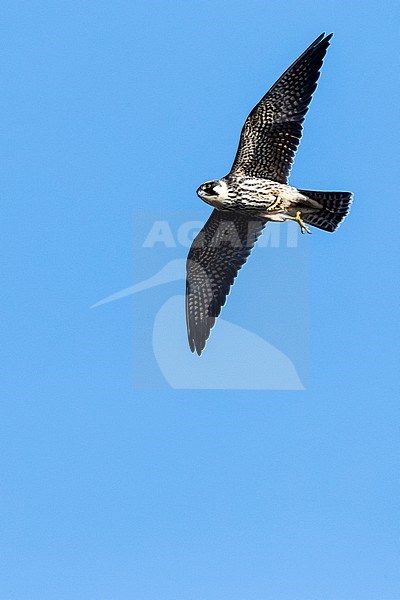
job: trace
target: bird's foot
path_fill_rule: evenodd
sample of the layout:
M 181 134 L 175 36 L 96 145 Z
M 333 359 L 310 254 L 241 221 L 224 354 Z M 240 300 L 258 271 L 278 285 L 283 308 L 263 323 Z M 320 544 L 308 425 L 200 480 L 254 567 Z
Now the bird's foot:
M 270 211 L 278 210 L 281 208 L 282 208 L 283 201 L 279 195 L 278 195 L 276 199 L 272 204 L 268 206 L 266 210 L 269 212 Z
M 305 223 L 301 217 L 301 211 L 297 211 L 295 217 L 293 217 L 293 220 L 297 222 L 299 224 L 301 231 L 302 234 L 306 233 L 311 234 L 311 231 Z

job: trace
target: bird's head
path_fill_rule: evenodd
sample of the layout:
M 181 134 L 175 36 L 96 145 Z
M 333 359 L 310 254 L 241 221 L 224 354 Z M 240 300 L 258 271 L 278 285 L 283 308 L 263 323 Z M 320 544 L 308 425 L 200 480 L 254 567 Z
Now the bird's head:
M 205 202 L 213 206 L 220 206 L 228 197 L 228 190 L 226 182 L 223 180 L 215 180 L 206 182 L 200 186 L 197 190 L 197 195 Z

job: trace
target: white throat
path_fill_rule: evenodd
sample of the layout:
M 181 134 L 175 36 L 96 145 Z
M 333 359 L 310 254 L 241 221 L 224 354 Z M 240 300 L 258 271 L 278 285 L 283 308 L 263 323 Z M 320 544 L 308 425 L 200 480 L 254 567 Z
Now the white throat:
M 226 183 L 226 182 L 221 180 L 214 188 L 215 190 L 218 194 L 218 200 L 224 201 L 223 200 L 228 200 L 228 187 Z

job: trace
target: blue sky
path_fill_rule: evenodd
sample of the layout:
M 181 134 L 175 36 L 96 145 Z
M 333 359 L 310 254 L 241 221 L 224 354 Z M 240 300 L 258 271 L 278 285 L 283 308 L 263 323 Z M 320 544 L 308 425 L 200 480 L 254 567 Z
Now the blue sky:
M 136 598 L 151 600 L 398 600 L 400 592 L 396 563 L 398 552 L 398 330 L 397 323 L 399 224 L 395 189 L 398 158 L 398 7 L 395 2 L 166 2 L 83 2 L 2 2 L 1 176 L 3 237 L 3 335 L 1 425 L 1 600 L 121 600 Z M 301 188 L 354 190 L 355 198 L 352 214 L 335 236 L 318 232 L 300 239 L 309 252 L 308 315 L 309 372 L 306 391 L 171 390 L 149 364 L 142 364 L 145 389 L 137 389 L 134 354 L 139 342 L 150 343 L 144 313 L 152 314 L 165 299 L 182 293 L 182 280 L 143 293 L 139 306 L 131 296 L 92 310 L 90 305 L 153 274 L 158 257 L 138 264 L 132 251 L 141 211 L 165 217 L 167 211 L 179 211 L 204 221 L 210 211 L 194 194 L 203 180 L 222 176 L 230 169 L 244 117 L 277 77 L 321 31 L 335 32 L 290 181 Z M 234 289 L 223 318 L 258 332 L 269 323 L 259 316 L 283 295 L 275 269 L 257 249 Z M 176 349 L 176 365 L 186 360 L 186 349 Z M 290 331 L 281 336 L 290 352 Z M 183 258 L 182 247 L 167 257 Z

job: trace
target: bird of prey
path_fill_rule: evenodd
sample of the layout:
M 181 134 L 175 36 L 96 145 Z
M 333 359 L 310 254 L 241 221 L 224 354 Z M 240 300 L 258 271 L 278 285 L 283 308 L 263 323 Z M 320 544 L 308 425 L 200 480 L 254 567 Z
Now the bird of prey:
M 245 262 L 267 221 L 294 221 L 298 223 L 302 233 L 310 233 L 307 224 L 329 232 L 334 232 L 349 211 L 352 200 L 352 192 L 331 192 L 303 190 L 288 185 L 288 177 L 302 133 L 302 125 L 313 93 L 316 89 L 321 67 L 332 35 L 322 33 L 284 73 L 254 108 L 244 123 L 236 156 L 230 172 L 225 177 L 202 184 L 197 191 L 198 197 L 215 208 L 203 228 L 193 241 L 187 258 L 186 315 L 189 347 L 200 355 L 238 272 Z

